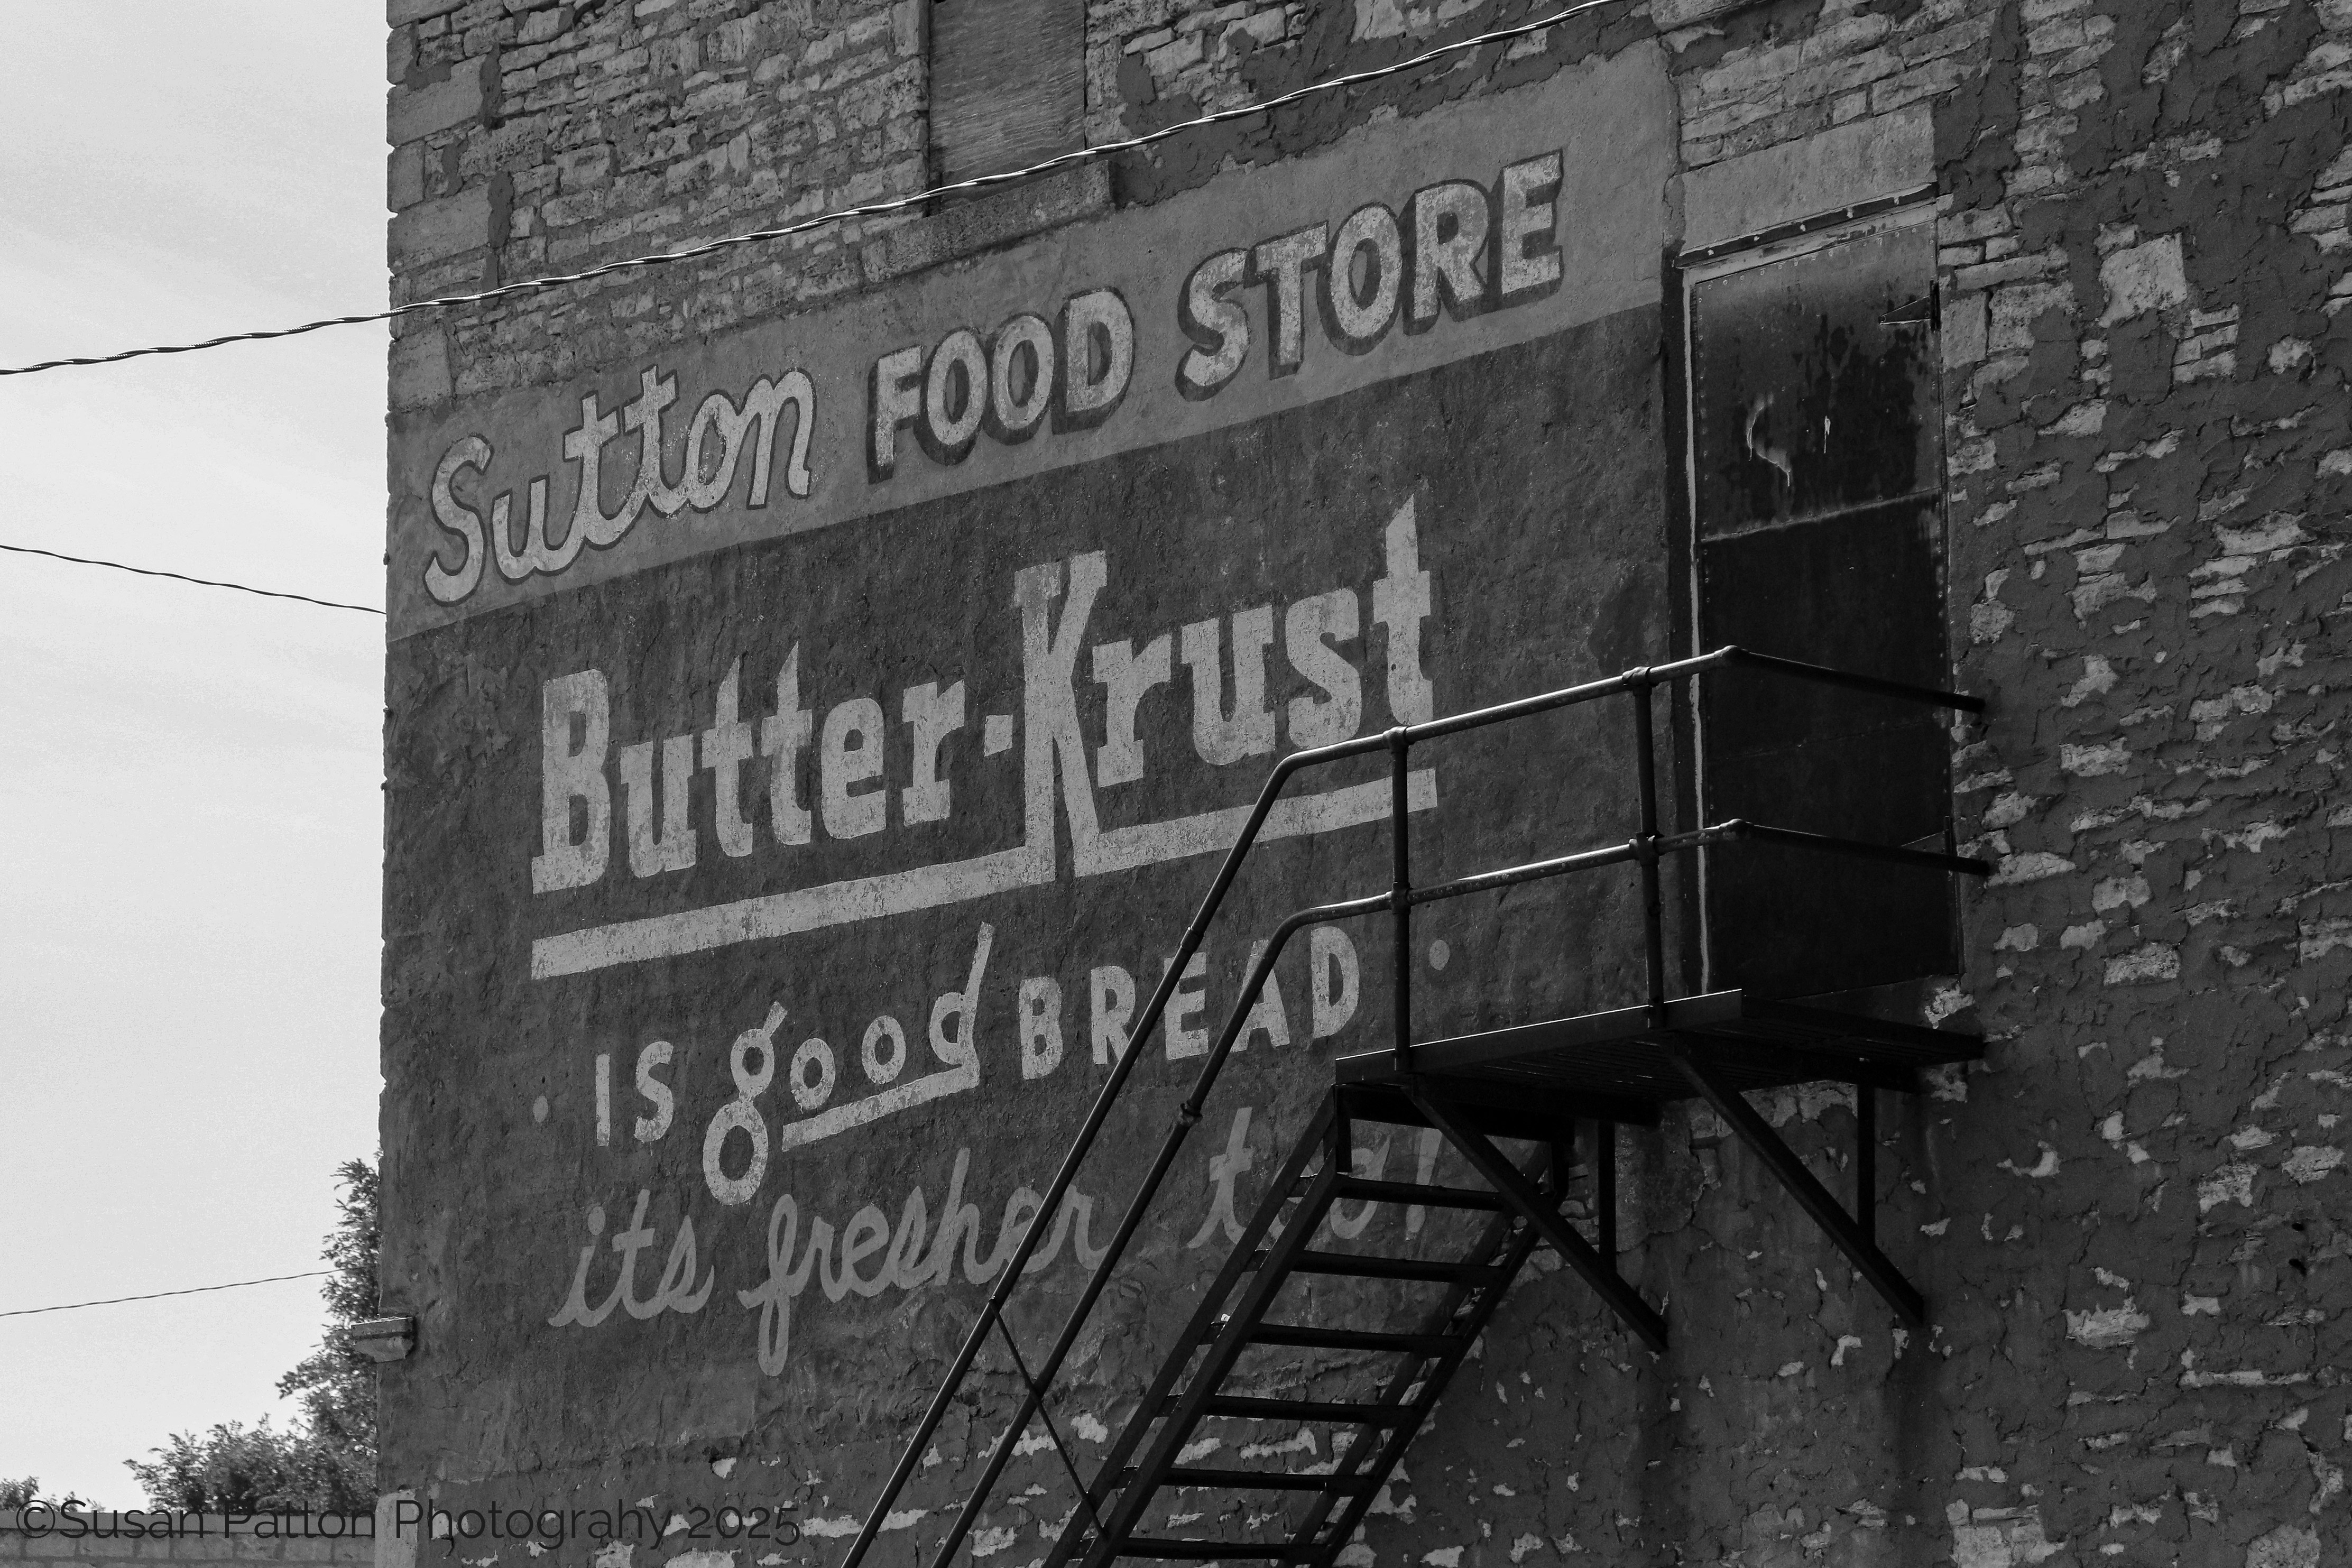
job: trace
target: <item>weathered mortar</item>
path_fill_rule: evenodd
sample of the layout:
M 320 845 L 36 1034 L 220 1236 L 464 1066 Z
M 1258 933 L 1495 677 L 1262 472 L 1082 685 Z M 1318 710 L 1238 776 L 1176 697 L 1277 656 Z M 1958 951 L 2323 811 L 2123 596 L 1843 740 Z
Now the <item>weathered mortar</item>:
M 1689 173 L 1927 105 L 1939 179 L 1952 641 L 1960 683 L 1995 704 L 1956 750 L 1963 837 L 2001 870 L 1969 904 L 1968 966 L 1927 1006 L 1987 1031 L 1990 1059 L 1894 1121 L 1881 1234 L 1933 1301 L 1938 1331 L 1901 1352 L 1883 1308 L 1709 1117 L 1673 1121 L 1630 1169 L 1647 1222 L 1627 1268 L 1676 1321 L 1675 1352 L 1653 1364 L 1556 1274 L 1527 1284 L 1411 1456 L 1351 1563 L 1481 1568 L 1587 1552 L 1641 1562 L 2216 1562 L 2267 1565 L 2344 1561 L 2351 1419 L 2341 1384 L 2352 1232 L 2339 1229 L 2352 946 L 2338 646 L 2352 608 L 2340 504 L 2352 463 L 2340 307 L 2352 297 L 2346 135 L 2352 7 L 2342 0 L 2137 5 L 2121 0 L 1658 0 L 1448 68 L 1120 160 L 1104 201 L 1147 202 L 1330 141 L 1350 124 L 1513 84 L 1664 29 Z M 914 5 L 675 0 L 572 6 L 395 0 L 392 52 L 395 287 L 402 299 L 480 286 L 763 226 L 923 183 L 921 38 Z M 957 247 L 935 219 L 866 225 L 408 328 L 395 349 L 394 403 L 544 382 L 677 338 L 874 285 Z M 1377 0 L 1316 5 L 1126 3 L 1089 6 L 1089 136 L 1098 142 L 1385 59 L 1549 7 Z M 860 1512 L 880 1476 L 782 1438 L 804 1519 Z M 1851 1096 L 1785 1095 L 1772 1112 L 1818 1169 L 1848 1142 Z M 430 1484 L 440 1473 L 395 1441 L 387 1488 Z M 653 1456 L 615 1456 L 612 1476 L 653 1484 Z M 831 1562 L 841 1544 L 819 1534 L 790 1556 Z

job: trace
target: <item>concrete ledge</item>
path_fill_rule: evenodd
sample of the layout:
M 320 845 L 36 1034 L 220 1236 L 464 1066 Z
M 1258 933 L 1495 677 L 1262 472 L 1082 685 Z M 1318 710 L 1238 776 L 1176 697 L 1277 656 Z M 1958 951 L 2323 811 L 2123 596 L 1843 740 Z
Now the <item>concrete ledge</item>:
M 1685 249 L 1697 249 L 1930 184 L 1936 177 L 1932 116 L 1927 105 L 1920 104 L 1706 166 L 1684 176 Z
M 1108 214 L 1111 209 L 1108 162 L 1097 160 L 1027 184 L 956 202 L 936 213 L 904 225 L 866 244 L 860 255 L 867 283 L 878 283 L 953 259 L 1003 246 L 1066 224 Z

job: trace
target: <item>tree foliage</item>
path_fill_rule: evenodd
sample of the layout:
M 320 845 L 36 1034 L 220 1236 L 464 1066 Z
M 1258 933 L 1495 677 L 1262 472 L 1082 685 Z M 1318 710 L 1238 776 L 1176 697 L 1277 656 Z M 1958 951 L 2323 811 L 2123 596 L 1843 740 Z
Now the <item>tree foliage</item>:
M 355 1511 L 371 1509 L 374 1502 L 376 1384 L 373 1365 L 349 1346 L 344 1330 L 378 1314 L 380 1226 L 377 1170 L 366 1161 L 354 1159 L 339 1169 L 338 1221 L 321 1253 L 332 1270 L 322 1291 L 328 1312 L 327 1332 L 320 1346 L 278 1381 L 278 1393 L 298 1400 L 300 1413 L 292 1429 L 278 1430 L 266 1416 L 251 1428 L 236 1422 L 215 1425 L 206 1434 L 176 1433 L 146 1461 L 125 1461 L 155 1507 L 215 1512 L 278 1510 Z
M 20 1510 L 30 1506 L 38 1499 L 38 1478 L 27 1476 L 20 1479 L 0 1478 L 0 1510 Z

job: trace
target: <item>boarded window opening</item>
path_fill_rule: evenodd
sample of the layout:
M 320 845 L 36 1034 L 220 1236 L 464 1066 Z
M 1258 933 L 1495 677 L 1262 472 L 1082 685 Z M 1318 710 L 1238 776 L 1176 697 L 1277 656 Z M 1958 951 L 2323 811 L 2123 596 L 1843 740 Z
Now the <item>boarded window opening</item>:
M 1699 647 L 1728 644 L 1936 688 L 1952 684 L 1946 637 L 1941 441 L 1933 224 L 1916 207 L 1845 231 L 1717 262 L 1686 275 L 1696 605 Z M 1949 749 L 1943 715 L 1932 710 L 1741 673 L 1712 678 L 1699 714 L 1709 821 L 1737 817 L 1841 837 L 1943 848 L 1949 833 Z M 1953 972 L 1958 962 L 1954 898 L 1944 876 L 1746 843 L 1709 853 L 1704 871 L 1709 984 L 1780 995 L 1814 994 Z
M 933 174 L 942 183 L 1026 166 L 1083 144 L 1085 0 L 929 0 L 929 134 Z

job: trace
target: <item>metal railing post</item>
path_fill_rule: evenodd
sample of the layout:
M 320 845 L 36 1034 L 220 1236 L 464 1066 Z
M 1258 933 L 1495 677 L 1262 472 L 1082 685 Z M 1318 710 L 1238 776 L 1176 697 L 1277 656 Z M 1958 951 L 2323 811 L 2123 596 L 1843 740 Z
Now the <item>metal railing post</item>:
M 1874 1243 L 1875 1234 L 1877 1125 L 1876 1090 L 1869 1084 L 1856 1084 L 1855 1221 L 1858 1228 Z
M 1409 730 L 1400 725 L 1387 731 L 1392 760 L 1391 788 L 1391 806 L 1393 954 L 1393 1034 L 1395 1064 L 1399 1073 L 1410 1072 L 1412 1055 L 1410 998 L 1411 888 L 1409 864 L 1408 802 Z
M 1662 892 L 1658 847 L 1659 830 L 1653 705 L 1654 674 L 1647 668 L 1626 671 L 1624 679 L 1633 703 L 1640 822 L 1636 850 L 1641 868 L 1648 1004 L 1653 1027 L 1664 1026 L 1666 987 L 1663 932 Z

